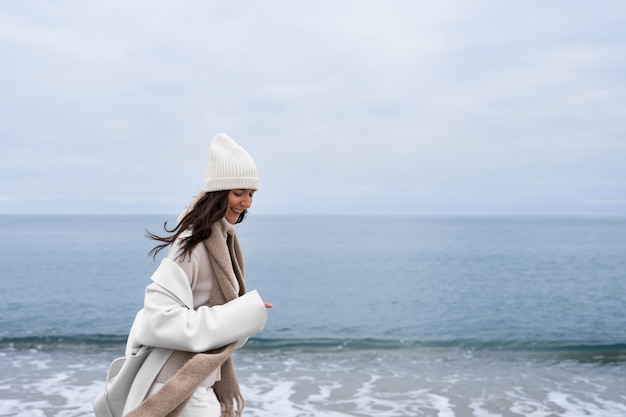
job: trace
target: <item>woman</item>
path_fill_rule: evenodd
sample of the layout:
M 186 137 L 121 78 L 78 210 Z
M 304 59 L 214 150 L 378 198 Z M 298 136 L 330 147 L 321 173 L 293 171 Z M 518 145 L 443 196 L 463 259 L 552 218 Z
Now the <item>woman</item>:
M 152 367 L 155 374 L 151 387 L 133 388 L 140 392 L 134 398 L 147 399 L 138 406 L 131 401 L 126 404 L 125 413 L 133 410 L 128 416 L 201 416 L 240 415 L 243 403 L 230 357 L 233 350 L 243 345 L 249 337 L 261 332 L 267 319 L 266 308 L 271 308 L 271 303 L 264 303 L 256 291 L 245 293 L 243 261 L 234 226 L 242 221 L 251 205 L 258 183 L 256 166 L 248 153 L 225 134 L 217 134 L 210 143 L 210 156 L 203 190 L 180 217 L 177 226 L 170 231 L 165 224 L 165 231 L 172 234 L 164 237 L 149 233 L 149 237 L 160 242 L 150 253 L 155 256 L 169 245 L 168 254 L 152 277 L 153 282 L 146 288 L 144 308 L 137 317 L 129 335 L 127 354 L 138 351 L 143 345 L 155 348 L 141 368 Z

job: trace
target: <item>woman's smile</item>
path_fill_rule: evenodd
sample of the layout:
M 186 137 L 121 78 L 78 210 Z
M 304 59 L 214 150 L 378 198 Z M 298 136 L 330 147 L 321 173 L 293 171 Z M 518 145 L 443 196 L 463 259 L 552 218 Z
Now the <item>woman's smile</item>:
M 252 200 L 255 190 L 249 189 L 238 189 L 236 190 L 230 190 L 228 195 L 227 210 L 225 216 L 224 216 L 229 223 L 234 224 L 236 223 L 242 213 L 252 206 Z

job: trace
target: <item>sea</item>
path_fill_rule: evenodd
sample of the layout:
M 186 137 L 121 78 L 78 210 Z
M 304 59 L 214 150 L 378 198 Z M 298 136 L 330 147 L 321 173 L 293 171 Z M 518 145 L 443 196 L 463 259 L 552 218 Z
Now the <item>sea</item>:
M 246 405 L 244 416 L 322 417 L 372 416 L 503 417 L 626 417 L 626 216 L 267 216 L 251 214 L 237 228 L 245 258 L 247 286 L 273 304 L 265 330 L 233 355 Z M 146 231 L 162 232 L 165 220 L 172 227 L 176 216 L 142 215 L 2 215 L 0 219 L 0 416 L 93 417 L 92 400 L 103 388 L 109 362 L 123 354 L 127 334 L 136 312 L 142 308 L 144 290 L 160 260 L 147 256 L 154 243 L 145 237 Z

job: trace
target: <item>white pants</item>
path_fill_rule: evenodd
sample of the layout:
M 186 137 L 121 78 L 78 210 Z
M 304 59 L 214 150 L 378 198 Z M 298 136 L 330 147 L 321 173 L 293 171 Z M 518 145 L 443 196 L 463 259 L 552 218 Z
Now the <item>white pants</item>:
M 212 388 L 200 387 L 194 392 L 179 417 L 220 417 L 221 413 L 221 406 Z M 156 393 L 164 384 L 162 383 L 154 383 L 151 388 L 148 394 L 148 397 Z

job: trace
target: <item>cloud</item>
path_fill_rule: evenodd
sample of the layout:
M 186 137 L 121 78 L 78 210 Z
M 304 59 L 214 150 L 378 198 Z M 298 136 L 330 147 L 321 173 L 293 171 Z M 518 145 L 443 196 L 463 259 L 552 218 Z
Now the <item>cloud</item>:
M 0 83 L 4 98 L 0 103 L 0 182 L 4 195 L 23 197 L 3 201 L 0 212 L 34 210 L 19 201 L 46 198 L 35 210 L 133 211 L 177 212 L 200 187 L 211 136 L 221 130 L 231 134 L 256 158 L 262 177 L 254 208 L 259 212 L 368 213 L 593 211 L 600 206 L 587 201 L 618 201 L 626 190 L 623 116 L 626 112 L 624 6 L 614 1 L 601 7 L 583 2 L 530 2 L 514 5 L 491 2 L 299 2 L 159 3 L 139 1 L 92 4 L 61 1 L 53 5 L 22 1 L 0 9 L 0 50 L 6 63 Z

